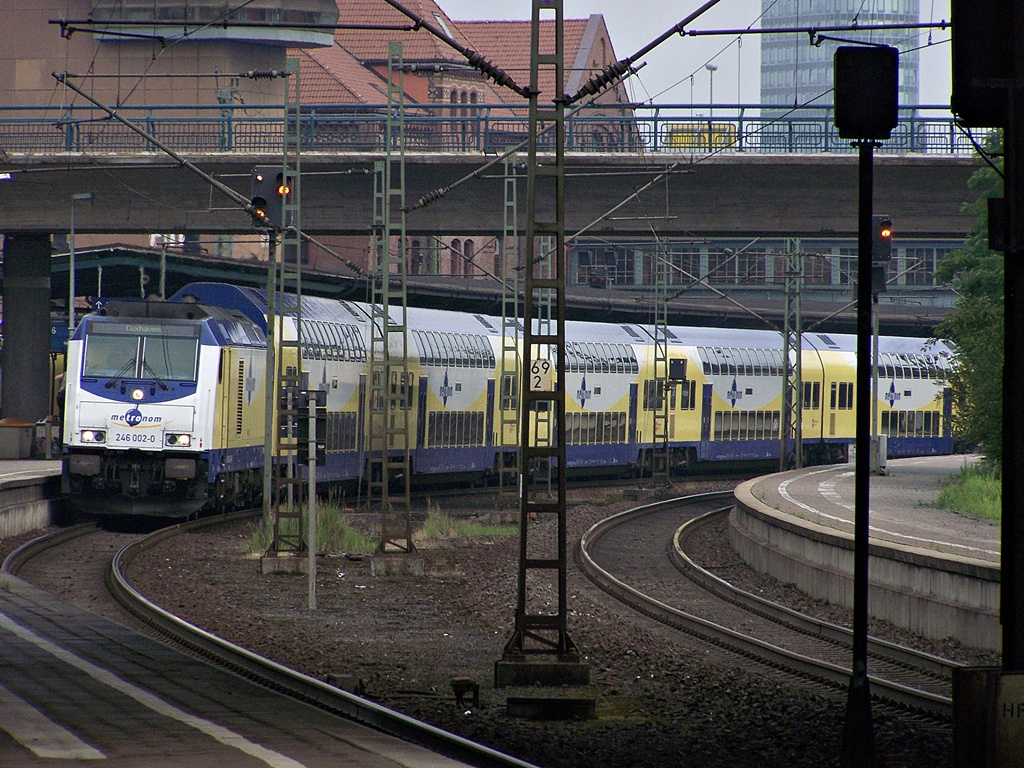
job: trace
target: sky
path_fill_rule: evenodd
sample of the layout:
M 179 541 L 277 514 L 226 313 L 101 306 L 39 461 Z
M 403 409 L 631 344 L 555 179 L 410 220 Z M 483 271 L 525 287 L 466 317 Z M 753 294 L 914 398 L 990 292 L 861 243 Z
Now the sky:
M 629 89 L 634 101 L 652 101 L 657 104 L 705 104 L 713 100 L 715 104 L 759 103 L 759 35 L 744 36 L 739 43 L 736 36 L 684 37 L 673 35 L 643 58 L 648 64 L 630 80 Z M 564 18 L 585 18 L 594 13 L 603 14 L 618 59 L 631 56 L 701 6 L 705 0 L 563 0 Z M 921 47 L 921 104 L 948 105 L 950 89 L 950 58 L 949 29 L 908 31 L 908 36 L 919 35 L 917 45 Z M 761 12 L 761 0 L 722 0 L 687 28 L 701 31 L 733 30 L 759 26 L 757 20 Z M 478 0 L 436 0 L 452 20 L 530 19 L 531 0 L 504 0 L 500 3 L 482 3 Z M 938 22 L 949 19 L 949 0 L 920 0 L 921 22 Z M 865 13 L 886 0 L 863 0 Z M 713 73 L 704 68 L 707 63 L 718 68 Z

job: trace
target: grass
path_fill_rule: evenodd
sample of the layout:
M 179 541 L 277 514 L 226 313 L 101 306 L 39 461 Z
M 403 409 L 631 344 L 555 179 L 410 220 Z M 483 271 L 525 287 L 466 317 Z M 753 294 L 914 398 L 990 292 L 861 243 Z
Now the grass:
M 496 525 L 479 523 L 473 520 L 453 517 L 441 511 L 437 505 L 428 503 L 428 515 L 423 524 L 422 537 L 427 540 L 439 540 L 464 537 L 496 537 L 516 535 L 518 531 L 518 526 L 512 525 Z
M 366 554 L 374 551 L 377 541 L 361 531 L 354 528 L 338 504 L 325 503 L 317 503 L 317 548 L 319 553 L 361 553 Z M 273 518 L 265 516 L 252 530 L 250 537 L 250 551 L 257 553 L 266 552 L 273 540 Z M 286 519 L 283 533 L 290 535 L 297 533 L 298 520 Z M 303 509 L 303 529 L 305 520 L 305 509 Z
M 965 515 L 992 520 L 998 523 L 1001 519 L 1001 474 L 997 469 L 985 464 L 976 464 L 962 468 L 959 475 L 952 476 L 937 498 L 936 506 L 946 509 L 954 510 Z

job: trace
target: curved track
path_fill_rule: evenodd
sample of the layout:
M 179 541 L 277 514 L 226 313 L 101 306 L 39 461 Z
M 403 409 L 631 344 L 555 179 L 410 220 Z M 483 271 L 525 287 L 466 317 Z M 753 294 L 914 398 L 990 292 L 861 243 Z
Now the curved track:
M 117 600 L 133 615 L 173 642 L 208 660 L 249 679 L 326 711 L 417 744 L 470 765 L 486 768 L 530 768 L 530 764 L 428 725 L 268 660 L 193 626 L 154 604 L 134 589 L 124 576 L 124 571 L 134 556 L 164 540 L 205 525 L 214 525 L 253 514 L 244 512 L 171 526 L 139 538 L 121 549 L 113 558 L 106 577 L 108 587 Z M 77 538 L 102 533 L 96 525 L 86 524 L 62 530 L 25 544 L 6 558 L 1 570 L 14 575 L 33 558 L 50 549 L 63 546 Z
M 687 535 L 710 515 L 723 514 L 730 508 L 731 491 L 675 499 L 630 510 L 597 523 L 582 538 L 576 554 L 582 568 L 592 581 L 615 597 L 659 621 L 761 663 L 834 688 L 848 686 L 850 676 L 851 634 L 848 630 L 784 608 L 741 591 L 697 566 L 684 552 Z M 944 719 L 952 717 L 951 686 L 953 664 L 914 650 L 872 639 L 868 649 L 871 692 L 877 698 Z M 680 569 L 688 578 L 680 578 Z

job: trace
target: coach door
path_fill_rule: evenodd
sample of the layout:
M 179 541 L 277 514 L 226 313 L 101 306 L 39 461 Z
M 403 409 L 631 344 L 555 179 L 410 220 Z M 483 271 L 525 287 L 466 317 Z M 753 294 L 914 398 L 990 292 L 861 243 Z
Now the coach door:
M 711 438 L 712 418 L 713 384 L 704 384 L 702 388 L 701 411 L 701 421 L 700 454 L 697 459 L 703 459 L 707 457 L 709 452 L 709 445 Z
M 639 442 L 639 438 L 637 434 L 638 426 L 638 384 L 631 382 L 629 393 L 629 427 L 627 431 L 629 442 L 635 444 Z

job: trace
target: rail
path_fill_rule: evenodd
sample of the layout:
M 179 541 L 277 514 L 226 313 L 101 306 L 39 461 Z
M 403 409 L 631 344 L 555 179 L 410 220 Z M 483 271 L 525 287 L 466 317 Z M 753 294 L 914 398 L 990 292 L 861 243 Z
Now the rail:
M 594 583 L 621 601 L 653 619 L 686 632 L 707 642 L 767 665 L 840 691 L 849 682 L 849 668 L 830 660 L 830 654 L 819 656 L 808 651 L 818 639 L 826 646 L 849 634 L 809 617 L 776 610 L 761 603 L 755 606 L 725 582 L 710 583 L 702 573 L 696 583 L 746 612 L 742 630 L 732 629 L 724 618 L 714 621 L 664 603 L 624 582 L 598 564 L 594 555 L 597 541 L 617 527 L 674 507 L 692 506 L 691 520 L 697 521 L 721 511 L 720 503 L 728 501 L 729 493 L 708 493 L 641 506 L 600 521 L 584 534 L 575 553 L 582 570 Z M 876 652 L 874 664 L 886 663 L 891 669 L 883 676 L 871 676 L 872 694 L 882 700 L 943 720 L 951 717 L 952 703 L 948 694 L 927 690 L 932 687 L 948 690 L 951 668 L 935 657 L 876 641 L 871 645 Z M 761 639 L 754 618 L 782 627 L 807 640 L 811 645 L 791 648 Z M 669 555 L 677 567 L 681 554 Z M 672 548 L 678 548 L 678 528 Z M 921 679 L 927 679 L 929 684 L 921 688 Z
M 786 111 L 762 105 L 601 104 L 579 110 L 566 119 L 566 151 L 584 153 L 696 155 L 719 154 L 854 154 L 850 141 L 839 137 L 831 107 Z M 210 153 L 279 153 L 284 138 L 282 105 L 157 105 L 116 108 L 119 115 L 140 125 L 154 137 L 179 152 Z M 6 153 L 136 153 L 156 151 L 156 147 L 94 106 L 0 106 L 0 146 Z M 526 106 L 486 104 L 418 104 L 406 109 L 406 145 L 411 152 L 496 154 L 525 140 L 529 126 Z M 303 106 L 300 126 L 301 148 L 303 152 L 383 152 L 387 105 L 324 104 Z M 900 109 L 898 126 L 876 152 L 880 154 L 969 155 L 975 151 L 970 137 L 960 129 L 945 106 L 928 105 Z M 541 149 L 554 137 L 541 136 Z
M 128 611 L 175 643 L 208 660 L 260 684 L 318 708 L 419 745 L 477 768 L 537 768 L 534 764 L 512 757 L 397 712 L 290 669 L 224 640 L 190 624 L 151 602 L 133 588 L 123 572 L 133 558 L 164 540 L 195 530 L 253 516 L 259 511 L 248 510 L 221 516 L 204 518 L 160 529 L 129 544 L 116 553 L 105 576 L 109 591 Z M 96 524 L 88 523 L 67 528 L 27 542 L 9 555 L 0 566 L 0 588 L 4 585 L 6 576 L 15 576 L 33 558 L 50 549 L 64 545 L 77 538 L 97 533 L 100 529 Z

